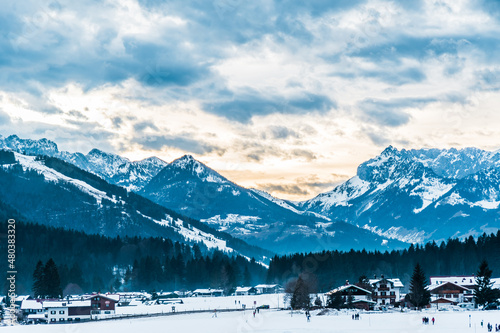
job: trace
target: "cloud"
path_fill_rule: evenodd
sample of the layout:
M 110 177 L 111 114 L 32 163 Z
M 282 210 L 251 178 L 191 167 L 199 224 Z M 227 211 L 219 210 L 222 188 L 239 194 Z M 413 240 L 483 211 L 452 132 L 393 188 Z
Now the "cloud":
M 271 183 L 257 184 L 258 188 L 264 191 L 280 196 L 280 195 L 291 196 L 307 196 L 313 193 L 326 192 L 324 191 L 330 190 L 335 186 L 340 184 L 349 178 L 345 175 L 330 174 L 328 179 L 320 179 L 316 173 L 307 177 L 299 177 L 295 179 L 293 183 Z
M 406 109 L 424 106 L 429 103 L 437 101 L 433 98 L 402 98 L 400 99 L 385 100 L 369 99 L 365 99 L 358 103 L 358 107 L 361 112 L 360 117 L 365 123 L 374 123 L 382 126 L 393 127 L 401 126 L 406 124 L 410 121 L 411 116 L 408 112 L 404 111 Z
M 10 116 L 1 109 L 0 110 L 0 125 L 6 126 L 4 125 L 9 125 L 11 122 Z
M 288 99 L 281 96 L 263 96 L 255 92 L 245 94 L 236 96 L 232 99 L 213 103 L 205 103 L 204 110 L 224 117 L 233 120 L 243 123 L 249 122 L 253 116 L 262 116 L 272 114 L 302 114 L 314 112 L 320 113 L 324 113 L 336 107 L 336 103 L 326 96 L 309 93 L 303 93 Z
M 273 193 L 274 192 L 291 195 L 308 195 L 309 193 L 308 191 L 301 188 L 297 185 L 277 184 L 258 184 L 258 187 L 263 190 L 267 192 Z
M 189 135 L 176 136 L 172 135 L 156 135 L 154 136 L 145 136 L 133 138 L 131 142 L 140 144 L 144 149 L 151 150 L 161 150 L 166 147 L 170 147 L 179 149 L 184 151 L 202 155 L 202 154 L 209 153 L 213 151 L 221 151 L 221 148 L 199 141 L 190 138 Z

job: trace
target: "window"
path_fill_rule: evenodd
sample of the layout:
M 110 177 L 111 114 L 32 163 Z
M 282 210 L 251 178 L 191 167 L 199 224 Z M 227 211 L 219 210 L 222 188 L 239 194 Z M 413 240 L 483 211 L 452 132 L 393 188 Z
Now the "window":
M 381 292 L 381 296 L 386 296 L 386 292 Z
M 61 310 L 60 309 L 59 314 L 63 314 L 66 312 L 63 310 Z
M 393 291 L 391 291 L 390 294 L 391 296 L 395 296 L 395 292 Z
M 53 314 L 56 314 L 56 311 L 53 310 L 49 313 Z
M 61 322 L 66 320 L 64 318 L 60 318 L 59 321 L 61 321 Z
M 55 322 L 57 320 L 55 318 L 51 318 L 51 322 Z

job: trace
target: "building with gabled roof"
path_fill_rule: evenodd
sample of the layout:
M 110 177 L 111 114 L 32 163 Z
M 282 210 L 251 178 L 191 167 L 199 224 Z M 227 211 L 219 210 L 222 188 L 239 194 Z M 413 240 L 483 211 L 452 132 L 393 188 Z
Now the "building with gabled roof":
M 474 300 L 473 290 L 463 286 L 457 284 L 452 282 L 445 282 L 440 284 L 427 286 L 427 290 L 431 293 L 431 304 L 439 308 L 439 304 L 446 304 L 455 305 L 459 303 L 470 302 L 472 303 Z
M 390 306 L 394 306 L 397 300 L 399 300 L 401 296 L 401 292 L 404 287 L 402 283 L 399 278 L 386 278 L 382 275 L 380 279 L 375 278 L 368 281 L 373 288 L 372 300 L 376 302 L 378 306 L 385 307 Z
M 373 309 L 376 302 L 371 300 L 372 292 L 368 290 L 355 285 L 350 284 L 347 282 L 346 284 L 330 291 L 325 294 L 329 297 L 335 297 L 337 294 L 341 296 L 342 300 L 346 303 L 349 302 L 349 297 L 354 307 L 367 310 Z

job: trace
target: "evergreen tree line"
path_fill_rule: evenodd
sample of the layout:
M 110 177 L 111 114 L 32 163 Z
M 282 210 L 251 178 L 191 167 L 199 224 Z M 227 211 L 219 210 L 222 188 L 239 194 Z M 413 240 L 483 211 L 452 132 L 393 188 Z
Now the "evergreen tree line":
M 410 245 L 408 249 L 382 252 L 376 251 L 372 252 L 352 250 L 348 252 L 332 251 L 326 251 L 315 253 L 301 253 L 272 257 L 267 276 L 267 283 L 278 283 L 284 285 L 300 276 L 306 280 L 311 292 L 325 292 L 344 284 L 348 280 L 355 283 L 360 276 L 364 275 L 370 278 L 377 276 L 400 278 L 407 292 L 414 266 L 419 263 L 428 276 L 455 275 L 474 275 L 479 264 L 484 258 L 488 262 L 493 274 L 500 275 L 500 230 L 495 234 L 488 235 L 484 234 L 476 240 L 471 236 L 462 241 L 455 239 L 451 239 L 438 245 L 434 242 L 423 245 Z
M 56 266 L 60 281 L 60 287 L 64 295 L 85 292 L 102 292 L 122 290 L 161 290 L 205 288 L 223 288 L 227 290 L 247 282 L 251 284 L 261 282 L 265 279 L 266 269 L 254 260 L 250 261 L 238 256 L 229 255 L 217 250 L 209 250 L 197 244 L 191 246 L 163 238 L 121 237 L 106 237 L 98 235 L 89 235 L 82 232 L 50 227 L 17 221 L 16 226 L 16 263 L 17 275 L 16 286 L 18 294 L 54 295 L 53 291 L 39 290 L 34 282 L 38 279 L 46 282 L 53 273 L 49 268 Z M 0 242 L 0 253 L 7 253 L 7 242 Z M 7 271 L 7 261 L 0 261 L 0 270 Z M 0 222 L 0 230 L 7 230 L 7 222 Z

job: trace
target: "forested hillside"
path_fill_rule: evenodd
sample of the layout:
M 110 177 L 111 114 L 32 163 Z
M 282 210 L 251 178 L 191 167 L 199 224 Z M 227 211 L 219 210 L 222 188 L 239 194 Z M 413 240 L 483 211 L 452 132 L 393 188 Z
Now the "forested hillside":
M 16 241 L 17 294 L 31 294 L 32 282 L 32 275 L 39 260 L 46 262 L 50 257 L 56 262 L 61 279 L 61 286 L 65 294 L 69 293 L 126 290 L 174 290 L 200 288 L 222 288 L 229 289 L 239 285 L 262 282 L 265 278 L 266 269 L 254 261 L 250 261 L 240 256 L 230 256 L 216 250 L 204 250 L 198 245 L 189 246 L 172 240 L 159 238 L 119 237 L 114 238 L 97 235 L 90 235 L 77 231 L 73 231 L 27 223 L 16 222 Z M 0 253 L 7 253 L 6 244 L 3 240 L 0 244 Z M 2 260 L 0 266 L 3 272 L 7 271 L 7 260 Z M 0 230 L 7 230 L 6 220 L 0 223 Z
M 412 245 L 407 249 L 400 251 L 383 252 L 352 251 L 348 252 L 330 251 L 325 251 L 317 253 L 299 254 L 273 257 L 269 267 L 267 281 L 285 284 L 290 280 L 302 274 L 303 278 L 307 279 L 313 290 L 326 291 L 343 284 L 348 280 L 354 284 L 363 274 L 369 278 L 383 275 L 388 278 L 400 278 L 407 288 L 413 270 L 416 263 L 420 263 L 425 272 L 427 277 L 445 275 L 474 275 L 481 260 L 486 258 L 495 278 L 500 276 L 500 230 L 495 234 L 488 235 L 484 234 L 476 240 L 471 236 L 463 241 L 452 239 L 437 245 L 434 241 L 423 246 Z

